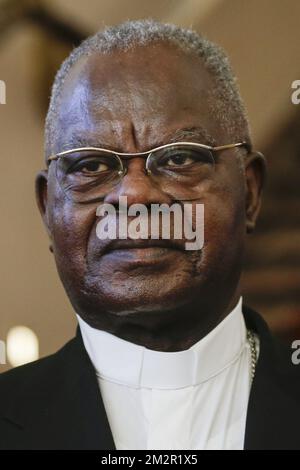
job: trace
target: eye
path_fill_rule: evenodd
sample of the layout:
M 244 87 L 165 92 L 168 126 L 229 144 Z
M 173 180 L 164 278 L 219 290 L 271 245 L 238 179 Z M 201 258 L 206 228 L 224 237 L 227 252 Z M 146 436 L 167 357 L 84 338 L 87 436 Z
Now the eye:
M 99 159 L 87 159 L 87 161 L 82 161 L 77 164 L 73 170 L 74 171 L 83 173 L 87 174 L 104 172 L 109 170 L 110 169 L 108 165 L 102 161 L 99 161 Z
M 186 155 L 178 153 L 178 154 L 173 155 L 168 158 L 166 158 L 164 162 L 164 166 L 165 166 L 172 167 L 170 166 L 176 167 L 180 167 L 184 166 L 189 165 L 195 162 L 195 159 L 188 155 Z
M 213 164 L 213 159 L 211 153 L 205 149 L 193 149 L 183 148 L 181 149 L 172 149 L 165 152 L 158 159 L 157 164 L 159 167 L 171 170 L 186 170 L 205 165 L 206 164 Z
M 78 161 L 73 162 L 68 168 L 67 173 L 71 174 L 75 174 L 87 176 L 98 175 L 113 170 L 115 165 L 114 164 L 113 159 L 109 160 L 109 158 L 101 157 L 99 159 L 98 155 L 97 157 L 89 157 L 83 158 Z

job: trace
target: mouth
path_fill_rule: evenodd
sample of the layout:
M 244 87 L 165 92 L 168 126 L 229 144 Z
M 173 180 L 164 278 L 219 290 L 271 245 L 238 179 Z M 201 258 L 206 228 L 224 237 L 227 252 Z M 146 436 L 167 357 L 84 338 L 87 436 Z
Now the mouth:
M 138 240 L 127 239 L 125 240 L 113 240 L 105 249 L 102 256 L 108 255 L 114 258 L 117 258 L 121 261 L 125 261 L 137 264 L 145 264 L 158 263 L 163 261 L 167 258 L 176 255 L 183 250 L 176 241 L 168 240 L 136 239 Z
M 164 239 L 132 239 L 126 238 L 128 239 L 117 239 L 113 240 L 108 244 L 104 250 L 104 254 L 110 251 L 119 250 L 128 250 L 141 249 L 162 248 L 176 250 L 182 250 L 181 245 L 176 240 Z

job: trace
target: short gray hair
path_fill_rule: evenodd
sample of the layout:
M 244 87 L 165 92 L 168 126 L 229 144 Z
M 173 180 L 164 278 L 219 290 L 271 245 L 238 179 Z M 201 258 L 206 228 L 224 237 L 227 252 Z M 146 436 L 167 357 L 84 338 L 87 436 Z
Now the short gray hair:
M 188 54 L 194 53 L 203 60 L 204 65 L 210 74 L 214 82 L 213 90 L 209 102 L 210 109 L 213 118 L 217 119 L 226 132 L 229 138 L 234 142 L 243 140 L 250 143 L 250 133 L 248 120 L 245 108 L 241 98 L 236 78 L 233 73 L 227 56 L 223 50 L 218 46 L 200 35 L 195 30 L 182 28 L 172 24 L 158 22 L 152 19 L 127 21 L 115 26 L 108 27 L 83 41 L 78 47 L 74 49 L 62 64 L 56 75 L 52 88 L 50 102 L 45 125 L 45 144 L 46 156 L 53 151 L 53 143 L 56 139 L 56 126 L 63 84 L 72 66 L 83 56 L 88 56 L 95 52 L 102 54 L 108 54 L 116 50 L 121 51 L 127 51 L 138 46 L 144 46 L 158 41 L 171 43 Z

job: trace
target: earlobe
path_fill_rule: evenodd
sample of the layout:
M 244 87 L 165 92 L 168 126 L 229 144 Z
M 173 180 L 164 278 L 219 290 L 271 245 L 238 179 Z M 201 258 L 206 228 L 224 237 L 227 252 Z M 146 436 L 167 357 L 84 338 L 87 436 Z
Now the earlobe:
M 47 170 L 42 170 L 37 174 L 35 182 L 35 191 L 37 204 L 45 226 L 49 237 L 51 241 L 51 232 L 49 224 L 48 213 L 48 195 L 47 190 L 48 174 Z
M 259 152 L 252 152 L 247 158 L 245 164 L 246 192 L 246 229 L 247 233 L 251 233 L 254 231 L 261 204 L 262 191 L 265 184 L 266 176 L 266 160 L 263 154 Z

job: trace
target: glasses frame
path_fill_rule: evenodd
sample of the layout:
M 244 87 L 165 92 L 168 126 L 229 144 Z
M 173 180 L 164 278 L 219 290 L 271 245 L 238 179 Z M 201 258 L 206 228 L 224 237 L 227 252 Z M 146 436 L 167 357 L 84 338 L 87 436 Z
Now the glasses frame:
M 129 160 L 136 157 L 146 157 L 145 172 L 148 175 L 152 175 L 149 166 L 150 157 L 154 152 L 172 147 L 178 145 L 183 145 L 192 147 L 196 147 L 208 150 L 212 153 L 212 156 L 215 164 L 215 157 L 213 153 L 234 148 L 245 147 L 248 154 L 251 150 L 251 145 L 246 142 L 241 142 L 217 146 L 213 146 L 192 142 L 174 142 L 159 146 L 147 151 L 134 153 L 130 153 L 116 152 L 109 149 L 97 147 L 79 147 L 68 150 L 49 156 L 47 160 L 47 166 L 49 167 L 52 161 L 56 161 L 61 158 L 75 152 L 94 151 L 98 152 L 99 151 L 115 156 L 119 161 L 121 169 L 118 171 L 119 179 L 116 184 L 118 184 L 127 172 L 127 167 L 123 165 L 123 160 Z
M 112 150 L 98 147 L 80 147 L 60 152 L 52 155 L 48 157 L 47 162 L 48 167 L 52 161 L 56 161 L 60 158 L 67 155 L 75 152 L 92 151 L 100 151 L 109 154 L 113 154 L 117 157 L 120 162 L 121 167 L 123 171 L 120 170 L 119 174 L 125 176 L 127 169 L 124 165 L 122 159 L 128 160 L 132 158 L 143 156 L 146 158 L 146 163 L 145 167 L 147 174 L 151 174 L 151 170 L 149 169 L 148 164 L 150 157 L 154 152 L 172 147 L 178 145 L 183 145 L 205 149 L 211 151 L 212 153 L 224 150 L 240 147 L 245 147 L 249 153 L 251 149 L 250 143 L 245 142 L 241 142 L 219 146 L 211 146 L 203 144 L 191 142 L 174 142 L 156 147 L 150 150 L 142 152 L 130 153 L 116 152 Z

